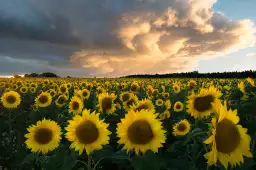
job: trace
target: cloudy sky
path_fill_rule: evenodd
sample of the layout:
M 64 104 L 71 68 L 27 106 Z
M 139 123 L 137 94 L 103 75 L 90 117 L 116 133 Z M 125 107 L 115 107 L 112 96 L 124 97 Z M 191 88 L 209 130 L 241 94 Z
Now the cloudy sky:
M 256 0 L 124 0 L 46 0 L 42 1 L 34 0 L 0 0 L 0 75 L 24 74 L 34 72 L 53 72 L 61 76 L 88 77 L 114 77 L 123 75 L 144 73 L 155 74 L 190 71 L 208 72 L 237 71 L 252 69 L 256 69 L 256 14 L 253 9 L 256 5 Z

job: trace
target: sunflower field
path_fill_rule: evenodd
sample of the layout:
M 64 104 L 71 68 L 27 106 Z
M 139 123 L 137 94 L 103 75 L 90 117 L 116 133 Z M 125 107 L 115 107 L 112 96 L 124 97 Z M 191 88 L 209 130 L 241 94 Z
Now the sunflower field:
M 129 78 L 105 79 L 51 78 L 0 78 L 0 170 L 116 170 L 224 170 L 228 169 L 241 170 L 256 170 L 256 165 L 256 84 L 252 78 L 242 79 L 133 79 Z

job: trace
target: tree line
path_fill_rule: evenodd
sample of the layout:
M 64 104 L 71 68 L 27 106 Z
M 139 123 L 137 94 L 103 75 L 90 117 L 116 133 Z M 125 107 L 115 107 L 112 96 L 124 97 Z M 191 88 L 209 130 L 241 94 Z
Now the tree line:
M 238 72 L 239 71 L 229 72 L 223 72 L 205 73 L 199 73 L 198 71 L 188 72 L 177 73 L 159 74 L 142 74 L 130 75 L 122 77 L 123 78 L 246 78 L 250 77 L 252 78 L 256 78 L 256 70 L 246 70 L 248 71 L 244 71 Z
M 37 73 L 25 74 L 24 77 L 57 77 L 55 78 L 60 77 L 56 75 L 56 74 L 48 72 L 44 72 L 46 73 L 39 74 Z

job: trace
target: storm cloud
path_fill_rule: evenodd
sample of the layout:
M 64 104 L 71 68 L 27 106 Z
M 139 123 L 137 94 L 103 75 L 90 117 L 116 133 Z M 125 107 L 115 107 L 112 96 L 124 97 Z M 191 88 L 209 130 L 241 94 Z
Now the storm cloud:
M 213 10 L 213 6 L 216 0 L 143 0 L 77 0 L 73 1 L 67 0 L 46 0 L 42 1 L 30 0 L 17 1 L 13 0 L 0 0 L 0 69 L 0 73 L 15 72 L 35 72 L 53 70 L 61 75 L 84 76 L 116 76 L 140 73 L 161 73 L 191 71 L 196 65 L 198 60 L 229 53 L 255 45 L 255 24 L 248 19 L 233 21 L 225 17 L 222 13 Z M 22 68 L 15 68 L 15 64 L 19 63 Z M 10 67 L 1 67 L 9 63 Z

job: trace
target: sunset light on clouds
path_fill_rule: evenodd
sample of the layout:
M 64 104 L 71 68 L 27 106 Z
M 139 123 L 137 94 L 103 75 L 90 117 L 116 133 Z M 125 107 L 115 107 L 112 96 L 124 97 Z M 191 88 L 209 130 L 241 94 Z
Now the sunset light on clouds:
M 47 0 L 43 1 L 27 0 L 20 2 L 13 0 L 0 0 L 0 75 L 25 74 L 25 73 L 50 71 L 62 76 L 90 77 L 99 76 L 113 77 L 131 74 L 155 74 L 191 71 L 197 70 L 201 72 L 232 71 L 240 71 L 246 69 L 256 69 L 256 25 L 256 14 L 252 12 L 256 2 L 252 0 L 245 0 L 243 4 L 237 0 L 132 0 L 95 0 L 91 1 L 79 0 L 74 1 L 64 0 Z

